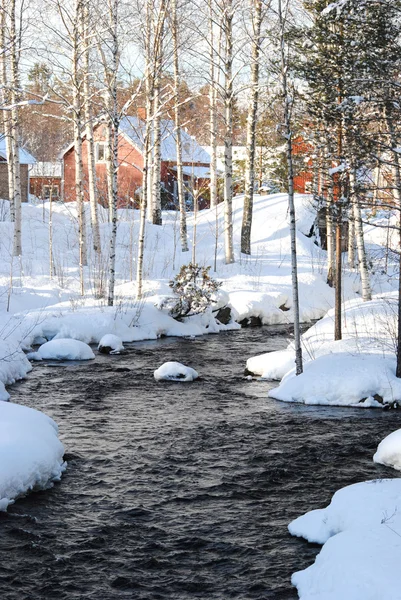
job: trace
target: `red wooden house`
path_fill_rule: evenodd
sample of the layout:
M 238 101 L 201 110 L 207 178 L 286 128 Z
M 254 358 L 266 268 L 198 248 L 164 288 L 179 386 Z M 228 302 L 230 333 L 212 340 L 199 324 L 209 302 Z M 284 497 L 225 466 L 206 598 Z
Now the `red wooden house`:
M 58 200 L 61 195 L 62 166 L 60 162 L 38 162 L 30 169 L 30 179 L 29 183 L 30 189 L 30 193 L 35 196 L 44 200 L 48 200 L 51 196 L 53 200 Z
M 301 194 L 312 193 L 313 167 L 313 148 L 311 144 L 306 142 L 300 135 L 293 140 L 293 155 L 298 159 L 299 167 L 294 176 L 294 191 Z
M 144 161 L 144 145 L 145 123 L 141 118 L 131 116 L 121 119 L 119 130 L 118 151 L 118 181 L 119 207 L 131 207 L 138 206 L 138 202 L 141 191 Z M 161 182 L 169 202 L 174 203 L 177 196 L 176 173 L 176 143 L 174 122 L 169 120 L 161 120 Z M 207 152 L 186 132 L 182 130 L 182 160 L 184 167 L 184 179 L 188 189 L 195 181 L 198 188 L 201 181 L 209 180 L 210 158 Z M 94 127 L 94 132 L 97 186 L 100 201 L 103 205 L 107 205 L 106 145 L 106 126 L 101 122 Z M 63 173 L 63 189 L 64 201 L 75 201 L 75 167 L 74 144 L 72 144 L 62 153 Z M 83 157 L 84 181 L 88 181 L 88 143 L 84 135 L 83 140 Z

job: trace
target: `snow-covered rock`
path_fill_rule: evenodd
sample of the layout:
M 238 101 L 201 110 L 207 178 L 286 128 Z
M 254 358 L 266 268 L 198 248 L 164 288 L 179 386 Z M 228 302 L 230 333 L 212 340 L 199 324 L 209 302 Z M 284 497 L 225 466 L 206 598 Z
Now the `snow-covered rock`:
M 101 339 L 99 343 L 98 348 L 99 352 L 107 354 L 118 354 L 125 349 L 124 348 L 121 338 L 113 334 L 105 334 Z
M 41 346 L 36 353 L 40 359 L 65 360 L 89 360 L 95 358 L 95 355 L 89 345 L 78 340 L 70 339 L 54 339 L 48 342 L 47 342 Z
M 401 471 L 401 429 L 400 429 L 393 432 L 381 441 L 373 458 L 374 462 L 382 464 L 386 466 L 392 467 L 397 470 Z
M 304 365 L 304 371 L 301 375 L 295 376 L 295 369 L 287 373 L 278 387 L 269 391 L 269 396 L 276 399 L 289 402 L 299 402 L 307 404 L 334 405 L 341 406 L 382 407 L 387 404 L 392 404 L 401 400 L 401 380 L 395 376 L 396 363 L 395 359 L 376 354 L 367 354 L 351 355 L 343 353 L 322 356 Z
M 297 587 L 300 600 L 401 600 L 401 572 L 399 568 L 399 559 L 401 552 L 401 479 L 395 479 L 370 481 L 351 485 L 336 492 L 329 506 L 324 509 L 311 511 L 293 521 L 289 526 L 289 530 L 292 535 L 303 537 L 309 541 L 324 545 L 314 564 L 306 569 L 293 574 L 292 583 Z
M 14 501 L 17 497 L 34 489 L 43 489 L 52 485 L 52 482 L 59 480 L 66 466 L 63 460 L 64 448 L 58 438 L 58 429 L 56 423 L 45 414 L 33 409 L 10 403 L 0 402 L 0 510 L 6 510 L 8 505 Z
M 161 366 L 154 372 L 154 376 L 157 381 L 164 380 L 185 382 L 189 382 L 194 380 L 198 378 L 198 373 L 193 369 L 182 364 L 178 362 L 171 361 L 165 363 Z

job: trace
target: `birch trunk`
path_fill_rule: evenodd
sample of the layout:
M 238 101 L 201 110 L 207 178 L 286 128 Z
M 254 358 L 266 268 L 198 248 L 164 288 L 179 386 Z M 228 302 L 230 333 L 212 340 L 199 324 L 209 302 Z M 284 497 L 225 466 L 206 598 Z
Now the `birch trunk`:
M 289 96 L 288 83 L 288 68 L 285 44 L 285 18 L 283 14 L 282 0 L 278 0 L 278 12 L 280 28 L 280 41 L 281 83 L 283 100 L 284 118 L 284 126 L 286 142 L 286 150 L 288 170 L 288 191 L 291 245 L 292 285 L 293 299 L 294 333 L 296 375 L 300 375 L 303 371 L 302 349 L 301 344 L 299 306 L 297 265 L 296 240 L 296 224 L 294 198 L 294 181 L 293 162 L 292 141 L 291 118 L 291 100 Z
M 108 305 L 113 307 L 114 301 L 116 252 L 117 228 L 118 181 L 118 147 L 119 125 L 119 118 L 117 94 L 117 80 L 119 61 L 119 57 L 118 34 L 117 30 L 118 22 L 118 0 L 109 0 L 108 4 L 109 12 L 109 24 L 111 40 L 111 62 L 110 69 L 107 73 L 109 121 L 107 141 L 108 145 L 108 189 L 109 209 L 111 226 L 110 247 L 109 272 Z
M 225 131 L 224 136 L 225 158 L 224 183 L 224 228 L 225 250 L 225 264 L 234 263 L 233 234 L 232 207 L 233 189 L 232 172 L 233 168 L 232 163 L 232 153 L 233 105 L 233 81 L 232 72 L 233 50 L 232 24 L 233 20 L 233 7 L 232 0 L 226 0 L 224 17 L 225 49 L 225 72 L 224 93 L 225 115 Z
M 73 68 L 72 72 L 73 88 L 73 117 L 74 139 L 75 173 L 75 194 L 77 206 L 78 220 L 79 256 L 80 290 L 81 296 L 85 294 L 84 273 L 84 267 L 87 263 L 86 240 L 86 227 L 84 205 L 83 172 L 82 149 L 82 113 L 81 90 L 81 70 L 80 59 L 82 47 L 82 33 L 81 29 L 82 19 L 82 0 L 75 0 L 75 9 L 72 38 L 72 64 Z
M 12 105 L 11 114 L 11 133 L 12 162 L 14 193 L 14 212 L 15 216 L 14 229 L 14 245 L 13 252 L 14 256 L 22 256 L 22 244 L 21 199 L 21 183 L 19 153 L 19 111 L 17 105 L 19 98 L 19 42 L 17 41 L 16 26 L 16 0 L 11 0 L 10 11 L 10 34 L 11 56 L 11 79 L 12 87 L 10 96 Z
M 10 95 L 8 88 L 8 75 L 9 69 L 6 51 L 7 45 L 6 34 L 7 28 L 6 15 L 7 13 L 6 0 L 2 0 L 1 4 L 0 21 L 0 42 L 1 46 L 0 61 L 0 77 L 1 87 L 0 91 L 1 97 L 1 102 L 3 106 L 7 106 L 11 104 Z M 10 218 L 13 223 L 15 221 L 14 198 L 14 173 L 13 152 L 11 130 L 11 115 L 9 111 L 2 111 L 3 125 L 6 147 L 8 182 L 8 189 L 10 208 Z
M 90 29 L 89 14 L 89 6 L 86 2 L 84 5 L 84 52 L 83 59 L 84 79 L 83 83 L 84 93 L 84 106 L 86 126 L 86 138 L 88 149 L 88 190 L 91 214 L 91 223 L 94 253 L 101 254 L 101 245 L 98 215 L 98 202 L 96 180 L 95 147 L 93 133 L 93 116 L 90 89 L 90 52 L 89 33 Z
M 215 65 L 216 55 L 214 47 L 214 24 L 212 0 L 209 0 L 209 26 L 210 30 L 209 34 L 210 38 L 209 42 L 210 48 L 210 78 L 209 93 L 210 115 L 210 141 L 211 151 L 210 174 L 210 206 L 214 207 L 218 204 L 217 181 L 217 95 L 215 69 Z
M 351 186 L 353 194 L 352 210 L 355 229 L 355 233 L 358 256 L 359 270 L 361 278 L 362 296 L 363 301 L 370 301 L 372 298 L 370 282 L 364 240 L 363 228 L 359 197 L 356 189 L 356 177 L 354 172 L 350 176 Z
M 331 176 L 327 174 L 327 185 L 328 189 L 327 193 L 326 216 L 326 228 L 327 250 L 327 267 L 328 271 L 327 278 L 327 282 L 330 287 L 333 287 L 335 275 L 335 240 L 333 219 L 334 199 L 334 183 Z
M 49 224 L 48 222 L 49 230 L 49 274 L 51 280 L 54 274 L 53 250 L 53 197 L 52 199 L 53 193 L 53 186 L 52 184 L 50 189 L 49 206 Z
M 180 239 L 182 252 L 188 252 L 187 228 L 185 198 L 185 193 L 183 179 L 182 150 L 181 129 L 181 119 L 179 101 L 179 83 L 180 79 L 179 72 L 179 59 L 178 54 L 179 50 L 178 29 L 177 6 L 177 0 L 171 0 L 172 24 L 173 49 L 174 57 L 174 110 L 176 141 L 177 167 L 177 186 L 180 215 Z
M 348 265 L 352 270 L 355 266 L 355 235 L 356 231 L 355 222 L 355 204 L 357 200 L 351 195 L 349 200 L 350 204 L 350 208 L 348 222 Z
M 253 0 L 253 33 L 252 52 L 250 102 L 248 111 L 247 128 L 247 153 L 245 179 L 245 191 L 243 213 L 241 237 L 241 253 L 251 255 L 251 233 L 253 210 L 253 201 L 255 178 L 255 159 L 256 129 L 258 104 L 259 86 L 259 59 L 261 39 L 262 5 L 262 0 Z
M 164 28 L 167 6 L 166 0 L 160 0 L 160 4 L 154 36 L 154 69 L 153 82 L 154 86 L 153 101 L 153 151 L 152 174 L 152 220 L 153 224 L 162 225 L 161 196 L 161 134 L 160 111 L 161 106 L 160 95 L 161 78 L 163 62 L 163 48 Z
M 144 157 L 143 180 L 143 190 L 141 202 L 138 244 L 137 269 L 136 279 L 137 287 L 137 299 L 140 300 L 143 295 L 143 268 L 144 256 L 145 238 L 146 220 L 148 191 L 146 188 L 148 179 L 148 170 L 149 166 L 148 163 L 150 139 L 150 123 L 147 119 L 146 123 L 144 145 Z
M 158 74 L 155 84 L 153 107 L 153 153 L 152 176 L 152 221 L 154 225 L 162 225 L 161 200 L 161 128 L 159 110 L 160 112 L 160 80 Z

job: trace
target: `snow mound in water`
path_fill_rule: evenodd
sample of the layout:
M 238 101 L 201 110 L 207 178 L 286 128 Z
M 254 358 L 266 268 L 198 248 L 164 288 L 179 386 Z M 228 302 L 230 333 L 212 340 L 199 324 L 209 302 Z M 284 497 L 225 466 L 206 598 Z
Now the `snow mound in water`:
M 41 359 L 66 360 L 87 360 L 95 358 L 95 356 L 90 346 L 83 342 L 72 339 L 54 339 L 48 342 L 47 342 L 41 346 L 36 354 Z
M 284 375 L 294 367 L 295 361 L 295 354 L 293 351 L 283 350 L 262 354 L 248 359 L 246 365 L 248 371 L 263 378 L 275 380 L 281 380 Z
M 124 348 L 123 343 L 121 338 L 113 334 L 105 334 L 101 339 L 98 346 L 99 351 L 104 353 L 117 354 L 121 352 Z
M 298 518 L 289 525 L 289 530 L 292 535 L 303 537 L 310 542 L 320 543 L 324 545 L 314 564 L 306 569 L 293 574 L 292 582 L 297 588 L 301 600 L 400 600 L 401 572 L 399 568 L 399 558 L 401 550 L 401 479 L 367 481 L 349 486 L 337 491 L 327 509 L 313 510 Z
M 192 381 L 198 378 L 198 374 L 195 370 L 180 363 L 171 361 L 165 363 L 161 366 L 154 372 L 154 376 L 157 381 L 164 380 L 186 382 Z
M 393 432 L 381 441 L 373 458 L 373 461 L 384 465 L 392 467 L 397 470 L 401 471 L 401 429 L 400 429 Z
M 58 438 L 58 429 L 56 423 L 45 414 L 33 409 L 10 403 L 0 402 L 0 510 L 5 510 L 17 497 L 35 489 L 44 489 L 51 486 L 53 481 L 59 480 L 67 465 L 63 461 L 64 448 Z
M 278 387 L 269 391 L 269 396 L 283 401 L 325 405 L 369 407 L 383 407 L 383 405 L 395 403 L 401 399 L 401 380 L 395 377 L 396 364 L 395 359 L 376 354 L 363 354 L 355 356 L 345 353 L 337 353 L 322 356 L 304 365 L 304 373 L 296 377 L 294 369 L 285 376 Z

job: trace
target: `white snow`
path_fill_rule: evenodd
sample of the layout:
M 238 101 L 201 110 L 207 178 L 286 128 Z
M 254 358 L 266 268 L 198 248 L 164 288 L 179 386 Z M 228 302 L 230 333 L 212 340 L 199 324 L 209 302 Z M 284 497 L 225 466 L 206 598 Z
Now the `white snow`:
M 171 361 L 165 363 L 158 368 L 154 373 L 154 377 L 157 381 L 166 380 L 170 381 L 189 382 L 194 380 L 198 378 L 198 374 L 197 371 L 178 362 Z
M 40 359 L 65 360 L 89 360 L 95 358 L 95 356 L 90 346 L 83 342 L 73 339 L 53 339 L 44 344 L 38 349 L 37 354 Z
M 110 354 L 117 354 L 121 352 L 124 348 L 121 338 L 113 334 L 105 334 L 101 339 L 98 345 L 98 349 L 105 348 L 110 348 L 111 350 Z
M 381 407 L 385 404 L 392 404 L 396 401 L 401 401 L 401 380 L 395 376 L 396 363 L 395 358 L 385 358 L 380 354 L 359 355 L 355 356 L 345 353 L 325 355 L 307 363 L 302 374 L 296 377 L 294 369 L 285 375 L 279 387 L 269 391 L 270 397 L 289 402 L 302 402 L 306 404 L 313 404 L 347 406 Z M 378 401 L 372 397 L 377 394 L 384 401 Z
M 399 600 L 401 596 L 401 572 L 399 568 L 399 559 L 401 551 L 401 479 L 396 479 L 370 481 L 352 485 L 337 491 L 327 509 L 313 510 L 293 521 L 289 526 L 289 530 L 292 535 L 303 537 L 310 542 L 324 544 L 314 564 L 306 569 L 293 574 L 292 582 L 297 588 L 300 600 Z
M 401 429 L 400 429 L 393 432 L 381 441 L 373 458 L 374 462 L 382 464 L 386 466 L 392 467 L 397 470 L 401 471 Z
M 43 489 L 52 485 L 52 482 L 59 480 L 66 466 L 63 460 L 64 448 L 57 436 L 57 425 L 50 417 L 38 411 L 18 405 L 0 401 L 0 510 L 5 510 L 17 497 L 34 489 Z
M 269 392 L 270 396 L 281 400 L 301 402 L 309 404 L 357 405 L 364 407 L 382 407 L 383 403 L 377 401 L 372 397 L 376 395 L 383 397 L 384 404 L 401 400 L 400 380 L 395 377 L 395 363 L 396 315 L 397 295 L 393 292 L 378 294 L 368 303 L 354 298 L 343 305 L 342 340 L 334 342 L 334 309 L 329 310 L 326 316 L 305 332 L 301 337 L 304 365 L 304 373 L 296 378 L 294 372 L 295 356 L 293 342 L 286 350 L 268 353 L 247 359 L 248 370 L 265 378 L 281 380 L 279 387 Z

